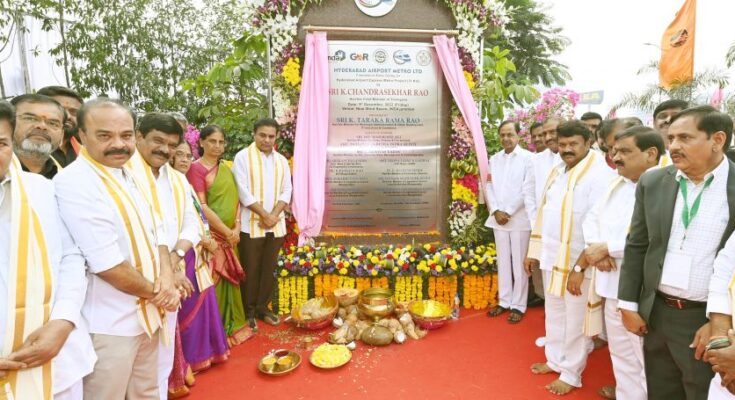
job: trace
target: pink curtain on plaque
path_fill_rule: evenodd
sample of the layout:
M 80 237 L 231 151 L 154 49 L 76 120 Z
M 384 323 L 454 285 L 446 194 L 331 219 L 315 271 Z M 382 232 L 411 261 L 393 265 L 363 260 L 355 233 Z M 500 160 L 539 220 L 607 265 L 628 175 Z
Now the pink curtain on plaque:
M 487 152 L 478 110 L 466 80 L 465 81 L 464 72 L 460 62 L 457 45 L 454 39 L 450 39 L 445 35 L 435 35 L 433 40 L 440 64 L 449 88 L 458 107 L 464 119 L 472 134 L 480 173 L 481 184 L 479 193 L 482 194 L 486 185 L 488 170 L 488 163 Z
M 302 75 L 302 86 L 299 101 L 294 150 L 293 175 L 293 196 L 292 209 L 300 230 L 299 245 L 303 244 L 320 232 L 324 212 L 325 196 L 325 183 L 329 111 L 329 89 L 328 50 L 326 32 L 307 33 L 305 41 L 305 60 Z

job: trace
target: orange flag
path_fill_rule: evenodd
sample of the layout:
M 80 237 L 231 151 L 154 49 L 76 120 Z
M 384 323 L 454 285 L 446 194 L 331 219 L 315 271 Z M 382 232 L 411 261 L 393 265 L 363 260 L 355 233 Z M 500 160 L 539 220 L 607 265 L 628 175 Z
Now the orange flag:
M 670 89 L 673 85 L 693 80 L 696 10 L 696 0 L 686 0 L 674 19 L 664 32 L 661 43 L 661 57 L 659 65 L 659 74 L 660 84 L 663 88 Z

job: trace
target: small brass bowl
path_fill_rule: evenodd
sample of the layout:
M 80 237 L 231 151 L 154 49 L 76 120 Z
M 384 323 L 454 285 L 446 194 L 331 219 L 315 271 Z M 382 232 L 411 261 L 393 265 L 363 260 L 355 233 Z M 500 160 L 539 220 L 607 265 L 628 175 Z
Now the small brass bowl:
M 359 292 L 357 289 L 351 288 L 339 288 L 334 290 L 334 294 L 340 306 L 345 307 L 355 304 L 358 300 Z

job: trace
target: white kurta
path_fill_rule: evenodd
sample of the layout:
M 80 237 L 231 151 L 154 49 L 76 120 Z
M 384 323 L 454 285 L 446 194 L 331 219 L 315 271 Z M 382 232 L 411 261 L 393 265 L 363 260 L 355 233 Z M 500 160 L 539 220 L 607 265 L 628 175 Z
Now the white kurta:
M 260 153 L 263 160 L 263 182 L 275 182 L 275 163 L 278 162 L 282 163 L 283 175 L 283 181 L 278 199 L 275 199 L 275 185 L 264 185 L 264 202 L 262 205 L 266 212 L 271 212 L 275 203 L 280 200 L 289 205 L 291 199 L 292 189 L 290 168 L 285 157 L 273 150 L 270 154 Z M 250 234 L 250 216 L 252 211 L 247 207 L 259 201 L 253 195 L 250 187 L 248 147 L 246 147 L 236 154 L 234 161 L 233 170 L 238 188 L 239 196 L 241 207 L 241 232 Z M 285 233 L 285 219 L 282 213 L 280 223 Z M 270 229 L 265 232 L 274 232 Z
M 588 270 L 582 285 L 582 296 L 574 296 L 568 293 L 562 298 L 547 293 L 545 301 L 545 316 L 546 338 L 545 351 L 548 366 L 560 374 L 561 380 L 575 387 L 581 387 L 581 374 L 585 367 L 588 353 L 592 348 L 591 339 L 583 334 L 583 326 L 590 280 Z M 574 191 L 572 209 L 573 216 L 571 242 L 570 270 L 585 246 L 582 227 L 588 212 L 604 193 L 608 182 L 614 177 L 614 173 L 606 164 L 602 157 L 597 157 L 594 163 L 583 177 L 577 181 Z M 551 272 L 561 246 L 560 242 L 562 211 L 562 201 L 567 185 L 566 164 L 562 163 L 556 166 L 558 174 L 548 191 L 543 209 L 542 244 L 540 266 L 544 274 L 544 282 L 548 284 Z
M 490 157 L 489 166 L 491 180 L 486 187 L 486 200 L 490 214 L 485 226 L 493 228 L 496 243 L 499 287 L 499 306 L 517 310 L 524 313 L 527 307 L 528 287 L 528 280 L 524 270 L 523 262 L 528 248 L 531 226 L 527 211 L 535 208 L 534 187 L 533 154 L 517 145 L 511 153 L 501 151 Z M 504 225 L 498 224 L 493 215 L 494 211 L 503 211 L 511 216 L 510 221 Z
M 165 243 L 172 252 L 179 240 L 188 240 L 195 246 L 199 243 L 200 237 L 198 215 L 192 200 L 192 189 L 187 182 L 186 189 L 184 217 L 180 233 L 178 229 L 178 217 L 175 205 L 173 190 L 167 174 L 166 168 L 172 168 L 168 165 L 163 165 L 156 180 L 156 185 L 164 219 L 163 219 Z M 174 346 L 160 343 L 158 354 L 158 374 L 160 398 L 164 400 L 168 398 L 168 378 L 172 370 L 174 358 Z M 174 338 L 178 312 L 167 312 L 167 329 L 169 338 Z
M 98 175 L 85 160 L 78 160 L 61 171 L 54 179 L 61 218 L 68 228 L 75 242 L 86 259 L 89 282 L 82 313 L 89 325 L 90 333 L 117 336 L 137 336 L 145 333 L 137 317 L 137 297 L 124 293 L 97 276 L 97 273 L 106 271 L 126 261 L 133 263 L 133 256 L 128 244 L 126 228 L 116 206 Z M 151 244 L 156 252 L 158 245 L 156 232 L 164 230 L 162 226 L 156 226 L 148 204 L 133 182 L 129 172 L 122 169 L 108 168 L 109 172 L 127 189 L 138 209 L 143 211 L 139 213 L 144 225 L 153 241 Z
M 62 392 L 79 383 L 83 377 L 92 372 L 96 357 L 81 310 L 84 299 L 87 283 L 85 272 L 84 261 L 79 250 L 74 244 L 65 226 L 59 217 L 53 185 L 50 181 L 39 175 L 23 172 L 22 177 L 32 206 L 38 215 L 46 239 L 54 280 L 54 299 L 50 316 L 50 320 L 61 319 L 72 322 L 75 326 L 58 355 L 53 360 L 53 393 Z M 11 197 L 9 180 L 7 178 L 0 186 L 0 301 L 5 302 L 7 298 L 10 251 Z M 7 305 L 0 305 L 0 328 L 7 325 Z M 4 339 L 5 331 L 3 327 L 0 331 L 0 343 Z
M 535 155 L 517 145 L 511 153 L 499 152 L 491 157 L 489 163 L 489 171 L 491 175 L 491 181 L 486 184 L 486 200 L 490 216 L 485 225 L 495 230 L 514 231 L 531 231 L 529 213 L 533 213 L 535 208 L 535 183 L 533 157 Z M 499 225 L 491 214 L 496 211 L 502 211 L 507 213 L 512 217 L 506 225 Z
M 529 215 L 530 220 L 532 225 L 535 222 L 537 207 L 539 207 L 546 181 L 552 168 L 562 162 L 562 161 L 558 153 L 554 153 L 547 149 L 539 153 L 533 154 L 534 181 L 535 207 Z
M 623 325 L 617 299 L 619 277 L 626 237 L 628 233 L 635 202 L 635 193 L 636 183 L 624 178 L 606 200 L 604 196 L 592 207 L 585 220 L 583 227 L 585 240 L 588 245 L 595 243 L 607 243 L 609 255 L 614 258 L 618 269 L 608 272 L 596 271 L 595 288 L 597 294 L 605 299 L 604 313 L 607 336 L 616 384 L 616 397 L 620 399 L 641 400 L 647 399 L 647 390 L 643 354 L 643 339 L 627 330 Z

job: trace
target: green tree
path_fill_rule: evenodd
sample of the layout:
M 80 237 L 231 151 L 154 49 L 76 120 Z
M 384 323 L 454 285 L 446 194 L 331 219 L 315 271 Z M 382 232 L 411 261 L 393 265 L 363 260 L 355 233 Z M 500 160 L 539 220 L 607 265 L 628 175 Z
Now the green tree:
M 496 37 L 490 37 L 486 42 L 492 43 L 510 51 L 508 57 L 514 62 L 516 69 L 509 74 L 519 81 L 527 80 L 531 83 L 549 87 L 557 85 L 563 86 L 571 77 L 566 66 L 553 59 L 569 45 L 569 40 L 561 34 L 562 29 L 555 25 L 548 12 L 539 6 L 536 0 L 505 0 L 505 5 L 509 12 L 510 19 L 502 33 Z
M 198 100 L 198 110 L 195 120 L 200 123 L 213 123 L 222 126 L 228 137 L 227 147 L 225 157 L 231 159 L 236 152 L 252 142 L 252 126 L 256 120 L 267 115 L 268 107 L 266 93 L 267 88 L 266 51 L 266 43 L 262 36 L 243 36 L 233 43 L 233 51 L 222 61 L 213 65 L 207 73 L 185 81 L 182 87 Z
M 215 0 L 204 5 L 193 0 L 125 0 L 110 2 L 98 0 L 61 0 L 68 14 L 73 16 L 68 24 L 65 40 L 51 52 L 59 58 L 65 50 L 74 62 L 71 67 L 72 85 L 86 96 L 94 94 L 115 94 L 134 107 L 143 110 L 175 110 L 194 115 L 196 100 L 182 91 L 181 82 L 208 69 L 229 52 L 229 42 L 237 30 L 238 20 L 232 16 L 237 6 L 236 0 Z

